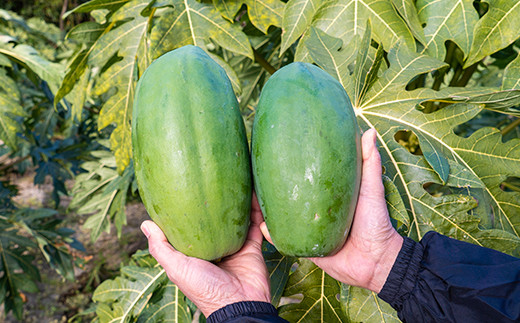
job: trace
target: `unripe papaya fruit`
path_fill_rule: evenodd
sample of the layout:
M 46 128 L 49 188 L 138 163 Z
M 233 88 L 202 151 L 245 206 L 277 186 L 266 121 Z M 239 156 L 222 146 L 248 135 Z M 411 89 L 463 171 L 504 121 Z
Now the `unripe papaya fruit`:
M 214 260 L 238 251 L 244 243 L 248 230 L 251 204 L 252 184 L 249 152 L 245 129 L 237 101 L 230 82 L 224 70 L 201 49 L 190 45 L 168 52 L 153 62 L 144 72 L 137 85 L 133 107 L 132 130 L 132 143 L 136 174 L 140 195 L 150 216 L 164 232 L 170 243 L 178 250 L 188 255 L 208 260 Z
M 311 64 L 298 62 L 289 64 L 272 75 L 262 90 L 257 109 L 252 131 L 252 162 L 255 190 L 270 234 L 276 248 L 285 255 L 308 257 L 332 255 L 344 244 L 352 222 L 359 190 L 362 160 L 361 156 L 360 133 L 350 100 L 340 83 L 321 69 Z

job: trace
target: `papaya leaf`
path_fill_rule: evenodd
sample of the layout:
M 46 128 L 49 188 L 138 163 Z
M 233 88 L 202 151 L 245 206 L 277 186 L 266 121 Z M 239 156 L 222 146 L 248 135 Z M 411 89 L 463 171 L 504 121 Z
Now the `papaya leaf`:
M 223 19 L 218 11 L 210 5 L 191 0 L 182 1 L 178 0 L 172 0 L 173 9 L 169 9 L 158 19 L 153 28 L 150 36 L 151 44 L 151 55 L 154 59 L 160 56 L 166 52 L 185 45 L 192 44 L 205 49 L 205 43 L 209 38 L 213 39 L 216 43 L 224 48 L 236 53 L 253 59 L 253 52 L 246 36 L 237 25 Z
M 192 322 L 192 315 L 191 310 L 188 304 L 188 300 L 182 293 L 177 286 L 170 281 L 163 285 L 154 292 L 154 295 L 139 317 L 137 321 L 139 323 L 164 322 L 168 321 L 190 323 Z
M 372 66 L 368 62 L 370 57 L 368 54 L 371 43 L 372 37 L 371 26 L 370 19 L 368 19 L 366 25 L 365 32 L 361 41 L 359 45 L 353 76 L 355 80 L 354 89 L 354 95 L 352 98 L 356 105 L 359 104 L 362 92 L 365 85 L 366 78 L 368 75 L 368 69 Z
M 520 116 L 520 110 L 517 105 L 520 105 L 520 90 L 503 90 L 499 91 L 495 89 L 483 88 L 464 88 L 460 89 L 448 88 L 439 92 L 439 94 L 446 93 L 447 96 L 433 101 L 460 103 L 467 103 L 481 105 L 485 108 L 491 110 L 501 113 L 508 114 L 516 116 Z
M 79 41 L 88 45 L 92 45 L 99 37 L 104 31 L 106 26 L 101 25 L 95 22 L 88 21 L 75 26 L 68 32 L 66 38 L 75 40 Z
M 71 255 L 65 247 L 59 245 L 60 240 L 75 231 L 60 231 L 56 231 L 57 222 L 50 219 L 56 215 L 56 211 L 48 209 L 39 209 L 35 210 L 27 209 L 20 209 L 15 215 L 18 219 L 19 226 L 32 236 L 49 265 L 61 275 L 71 281 L 75 279 L 73 260 Z
M 475 26 L 474 36 L 470 51 L 467 60 L 463 66 L 467 67 L 471 65 L 507 46 L 520 37 L 520 20 L 516 18 L 520 16 L 520 1 L 498 0 L 485 0 L 490 5 L 487 13 L 479 20 Z
M 436 150 L 435 145 L 431 140 L 431 139 L 424 135 L 420 132 L 417 133 L 423 155 L 433 169 L 438 175 L 442 185 L 446 185 L 450 171 L 450 166 L 447 159 L 440 153 Z
M 262 252 L 269 273 L 271 292 L 271 302 L 276 308 L 279 303 L 288 279 L 291 267 L 296 262 L 296 258 L 282 255 L 278 252 L 274 246 L 266 241 L 264 241 L 262 248 Z
M 407 83 L 415 76 L 441 69 L 447 65 L 438 60 L 425 55 L 418 55 L 410 51 L 401 43 L 392 48 L 387 55 L 390 62 L 389 68 L 382 73 L 367 91 L 358 107 L 362 111 L 373 109 L 377 110 L 381 107 L 398 106 L 404 105 L 416 107 L 414 106 L 429 98 L 436 97 L 438 94 L 433 90 L 425 88 L 412 91 L 403 91 Z
M 454 104 L 431 114 L 423 114 L 416 106 L 424 101 L 446 98 L 448 93 L 460 93 L 460 89 L 448 89 L 444 91 L 434 91 L 425 88 L 408 91 L 404 90 L 406 86 L 415 76 L 443 68 L 444 63 L 425 55 L 418 55 L 410 51 L 401 43 L 392 48 L 388 54 L 389 67 L 382 73 L 367 91 L 360 103 L 355 103 L 355 108 L 359 123 L 362 128 L 376 128 L 381 146 L 381 152 L 387 176 L 392 179 L 401 194 L 411 220 L 408 235 L 418 239 L 431 229 L 464 240 L 481 245 L 488 242 L 479 239 L 483 234 L 478 229 L 479 222 L 486 220 L 468 212 L 477 206 L 475 199 L 470 195 L 455 194 L 436 197 L 431 196 L 423 187 L 426 183 L 444 183 L 439 174 L 445 178 L 448 169 L 445 162 L 436 164 L 433 159 L 448 160 L 450 174 L 445 185 L 476 187 L 481 187 L 485 198 L 479 198 L 480 204 L 488 201 L 487 212 L 493 214 L 493 227 L 510 233 L 520 239 L 519 192 L 505 192 L 498 187 L 509 176 L 517 176 L 520 172 L 519 159 L 520 149 L 515 140 L 503 143 L 500 134 L 495 130 L 484 128 L 468 138 L 459 137 L 452 132 L 455 127 L 472 119 L 480 113 L 482 106 L 475 104 Z M 401 130 L 411 130 L 419 136 L 432 154 L 427 158 L 413 155 L 397 143 L 393 135 Z M 334 48 L 321 49 L 321 56 L 328 57 Z M 333 75 L 345 72 L 336 67 Z M 460 166 L 452 171 L 453 163 Z M 491 104 L 498 104 L 493 100 L 489 100 Z M 324 69 L 330 72 L 330 65 Z
M 94 10 L 105 9 L 112 11 L 116 10 L 120 7 L 131 0 L 93 0 L 84 3 L 67 12 L 63 16 L 63 20 L 72 13 L 86 13 L 90 12 Z
M 120 237 L 122 227 L 126 222 L 125 206 L 127 193 L 133 178 L 133 167 L 128 167 L 121 176 L 117 173 L 115 160 L 112 154 L 106 151 L 98 151 L 91 154 L 97 158 L 95 161 L 87 161 L 80 166 L 87 172 L 78 175 L 73 189 L 73 198 L 68 208 L 74 209 L 80 214 L 91 214 L 83 226 L 91 230 L 91 240 L 96 241 L 102 232 L 109 232 L 111 220 L 116 224 L 117 233 Z
M 368 0 L 330 0 L 323 3 L 316 13 L 311 25 L 334 37 L 340 38 L 344 44 L 348 44 L 354 36 L 362 36 L 365 31 L 367 18 L 371 20 L 373 28 L 373 33 L 372 37 L 378 42 L 382 44 L 384 49 L 388 50 L 401 39 L 411 51 L 416 49 L 415 40 L 407 25 L 399 15 L 395 8 L 390 1 Z M 305 61 L 309 53 L 304 50 L 306 37 L 303 37 L 298 46 L 299 50 L 295 60 Z
M 273 26 L 280 27 L 282 24 L 282 15 L 284 11 L 285 5 L 283 1 L 277 0 L 245 0 L 248 10 L 248 15 L 253 25 L 266 34 L 269 26 Z
M 398 317 L 396 311 L 387 303 L 378 298 L 377 294 L 371 291 L 359 287 L 355 287 L 344 284 L 341 285 L 341 300 L 345 305 L 348 318 L 353 322 L 379 323 L 380 322 L 401 322 Z
M 74 122 L 78 122 L 82 121 L 82 116 L 83 108 L 87 99 L 89 86 L 90 74 L 87 70 L 87 72 L 83 73 L 78 81 L 75 85 L 73 89 L 67 94 L 66 98 L 71 104 L 71 117 Z
M 138 252 L 133 256 L 130 264 L 121 268 L 121 275 L 112 280 L 106 280 L 95 289 L 93 299 L 97 304 L 96 313 L 100 322 L 135 322 L 142 315 L 138 322 L 159 322 L 169 320 L 180 322 L 191 322 L 191 314 L 186 305 L 186 299 L 174 285 L 170 283 L 165 272 L 150 255 L 144 252 Z
M 231 21 L 233 20 L 238 10 L 241 8 L 243 4 L 247 5 L 247 10 L 249 18 L 252 24 L 266 35 L 269 27 L 272 26 L 280 27 L 282 24 L 282 15 L 285 6 L 284 2 L 277 0 L 242 0 L 238 1 L 232 0 L 213 0 L 213 3 L 216 9 L 227 19 Z
M 473 28 L 479 19 L 478 14 L 474 7 L 472 0 L 443 0 L 439 1 L 429 0 L 420 0 L 416 2 L 418 14 L 421 22 L 425 24 L 424 32 L 426 40 L 425 47 L 423 52 L 440 60 L 444 60 L 446 53 L 445 42 L 450 40 L 456 43 L 464 53 L 464 57 L 468 56 L 473 38 Z
M 511 63 L 507 65 L 504 71 L 504 75 L 503 77 L 501 89 L 503 90 L 514 89 L 520 89 L 520 55 L 518 55 Z
M 30 69 L 41 79 L 47 82 L 52 92 L 55 94 L 63 77 L 64 71 L 64 67 L 60 64 L 51 62 L 41 56 L 33 47 L 23 44 L 16 44 L 12 38 L 8 37 L 0 37 L 0 55 L 4 55 L 18 63 Z
M 77 83 L 87 69 L 87 58 L 90 51 L 92 47 L 90 49 L 86 49 L 79 51 L 76 55 L 70 62 L 67 68 L 66 73 L 60 86 L 54 98 L 54 105 L 56 106 L 77 84 Z
M 401 16 L 402 16 L 409 27 L 411 32 L 420 43 L 426 44 L 426 41 L 423 29 L 420 22 L 416 7 L 413 0 L 392 0 L 392 2 Z
M 352 82 L 354 82 L 348 71 L 349 65 L 355 61 L 356 48 L 352 43 L 342 47 L 342 42 L 340 39 L 330 36 L 319 29 L 311 27 L 310 31 L 310 35 L 306 43 L 306 47 L 310 55 L 315 62 L 340 82 L 346 90 L 349 97 L 354 97 Z M 355 44 L 359 41 L 357 37 L 351 41 Z
M 20 293 L 21 291 L 34 292 L 38 292 L 38 288 L 35 282 L 41 279 L 38 269 L 33 265 L 34 257 L 28 252 L 28 248 L 33 248 L 37 246 L 33 241 L 25 237 L 17 230 L 13 230 L 13 223 L 2 219 L 0 219 L 0 273 L 2 274 L 0 278 L 0 301 L 4 304 L 6 313 L 12 310 L 14 315 L 18 320 L 22 320 L 22 310 L 23 302 Z
M 0 302 L 4 304 L 6 313 L 12 310 L 15 317 L 21 320 L 23 302 L 21 296 L 22 291 L 33 293 L 40 292 L 36 282 L 41 280 L 39 271 L 35 264 L 34 251 L 39 249 L 51 267 L 59 273 L 70 280 L 74 278 L 73 264 L 72 257 L 65 246 L 82 246 L 70 236 L 74 231 L 64 228 L 57 228 L 63 223 L 56 218 L 57 211 L 50 209 L 32 209 L 26 208 L 20 209 L 1 203 L 0 210 L 2 214 L 0 218 Z
M 243 5 L 243 1 L 236 1 L 216 0 L 212 0 L 212 2 L 215 8 L 220 12 L 223 17 L 232 22 L 237 14 L 239 10 Z
M 0 68 L 0 139 L 9 146 L 11 150 L 16 150 L 17 148 L 18 139 L 17 134 L 23 132 L 22 122 L 17 118 L 28 116 L 21 105 L 21 99 L 20 92 L 16 83 L 13 79 L 8 76 L 5 69 Z
M 121 59 L 109 66 L 96 80 L 96 85 L 93 90 L 94 95 L 101 95 L 115 89 L 115 94 L 111 95 L 104 104 L 99 115 L 98 126 L 99 130 L 103 129 L 109 125 L 116 123 L 116 127 L 111 136 L 111 148 L 116 157 L 118 173 L 122 173 L 130 162 L 131 148 L 131 139 L 130 124 L 134 94 L 137 78 L 137 57 L 141 55 L 146 34 L 148 18 L 139 15 L 149 2 L 145 0 L 133 0 L 120 7 L 110 18 L 112 22 L 125 22 L 102 35 L 92 48 L 88 58 L 89 65 L 98 66 L 104 66 L 110 58 L 117 54 Z
M 290 275 L 284 292 L 284 296 L 289 297 L 294 297 L 303 293 L 303 298 L 300 303 L 295 303 L 284 305 L 279 308 L 279 313 L 281 317 L 291 322 L 325 322 L 329 323 L 336 322 L 347 322 L 347 318 L 340 302 L 341 283 L 329 276 L 322 270 L 307 259 L 301 258 L 298 261 L 298 268 Z
M 356 105 L 358 105 L 365 94 L 367 89 L 371 87 L 377 78 L 377 75 L 383 59 L 383 51 L 382 46 L 379 46 L 373 58 L 371 54 L 371 27 L 370 20 L 367 20 L 367 26 L 362 41 L 358 47 L 358 51 L 353 76 L 355 81 L 354 92 L 352 98 Z
M 280 54 L 284 53 L 305 31 L 309 27 L 312 22 L 312 19 L 316 11 L 322 3 L 322 0 L 291 0 L 287 2 L 284 12 L 282 23 L 282 38 Z
M 385 197 L 390 217 L 398 222 L 398 224 L 403 224 L 407 230 L 410 226 L 410 219 L 407 211 L 401 196 L 396 186 L 392 180 L 386 176 L 383 176 L 383 181 L 385 189 Z M 400 225 L 398 225 L 396 229 L 400 229 Z
M 78 87 L 78 84 L 87 69 L 87 64 L 89 55 L 96 46 L 96 42 L 103 33 L 109 29 L 101 25 L 94 22 L 85 22 L 72 28 L 67 35 L 67 38 L 84 41 L 89 47 L 81 50 L 71 59 L 67 67 L 66 72 L 59 89 L 56 93 L 54 100 L 54 105 L 56 105 L 69 93 L 76 87 L 80 91 L 85 92 L 85 87 Z

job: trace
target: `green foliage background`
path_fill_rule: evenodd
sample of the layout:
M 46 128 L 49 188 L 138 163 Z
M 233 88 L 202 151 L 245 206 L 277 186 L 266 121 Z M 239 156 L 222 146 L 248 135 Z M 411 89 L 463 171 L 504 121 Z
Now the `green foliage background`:
M 89 20 L 72 26 L 64 39 L 59 28 L 37 19 L 24 19 L 9 11 L 0 10 L 0 141 L 5 163 L 0 172 L 22 172 L 27 166 L 37 169 L 36 183 L 51 175 L 56 205 L 61 194 L 73 195 L 70 209 L 88 217 L 84 226 L 90 230 L 93 242 L 114 223 L 118 235 L 126 223 L 125 206 L 128 196 L 136 192 L 131 156 L 130 127 L 133 96 L 137 81 L 151 61 L 173 49 L 192 43 L 204 49 L 227 71 L 237 95 L 249 134 L 259 94 L 270 74 L 294 60 L 315 63 L 340 81 L 351 98 L 361 129 L 376 128 L 383 162 L 387 204 L 398 232 L 418 240 L 429 230 L 520 257 L 520 143 L 518 130 L 520 109 L 520 2 L 501 0 L 287 0 L 212 0 L 90 0 L 67 12 L 63 17 L 72 21 L 83 14 Z M 266 243 L 264 253 L 271 275 L 274 302 L 282 316 L 292 322 L 398 322 L 397 313 L 371 292 L 338 283 L 307 260 L 284 257 Z M 38 248 L 59 273 L 70 278 L 73 263 L 63 244 L 81 248 L 73 239 L 70 231 L 60 228 L 52 210 L 19 210 L 9 201 L 16 192 L 6 184 L 2 188 L 0 300 L 21 319 L 23 310 L 19 290 L 32 291 L 39 274 L 24 251 Z M 190 323 L 196 310 L 146 252 L 138 252 L 115 279 L 103 282 L 92 295 L 99 322 L 154 322 L 168 319 Z M 73 178 L 76 184 L 69 193 L 63 182 Z M 28 232 L 32 243 L 16 243 Z

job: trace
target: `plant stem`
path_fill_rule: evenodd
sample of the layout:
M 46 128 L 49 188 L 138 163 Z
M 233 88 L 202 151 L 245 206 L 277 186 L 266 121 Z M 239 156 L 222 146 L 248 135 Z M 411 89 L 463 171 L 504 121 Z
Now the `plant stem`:
M 465 87 L 471 78 L 474 73 L 477 69 L 478 65 L 480 62 L 478 62 L 465 69 L 463 74 L 461 78 L 457 81 L 456 86 L 461 87 Z
M 254 57 L 256 62 L 260 64 L 265 70 L 271 74 L 273 74 L 276 72 L 276 68 L 275 68 L 264 58 L 254 49 L 253 48 Z
M 60 31 L 62 31 L 63 32 L 65 28 L 64 27 L 64 21 L 63 16 L 67 10 L 68 6 L 68 0 L 65 0 L 63 3 L 62 9 L 60 14 L 59 17 L 59 25 Z
M 447 53 L 445 58 L 445 62 L 449 64 L 452 69 L 454 69 L 459 65 L 460 65 L 456 59 L 454 57 L 454 53 L 456 49 L 456 45 L 452 42 L 450 41 L 448 45 Z
M 513 191 L 520 192 L 520 188 L 514 185 L 510 184 L 506 182 L 501 183 L 502 186 L 509 189 Z
M 450 87 L 452 87 L 456 86 L 457 82 L 459 79 L 463 71 L 460 65 L 459 65 L 455 71 L 455 72 L 449 84 Z
M 503 129 L 501 131 L 502 136 L 506 135 L 507 134 L 513 130 L 518 126 L 520 125 L 520 118 L 516 118 L 516 119 Z
M 437 76 L 435 78 L 434 85 L 433 83 L 432 89 L 436 91 L 438 91 L 443 82 L 444 78 L 446 72 L 444 71 L 439 71 Z

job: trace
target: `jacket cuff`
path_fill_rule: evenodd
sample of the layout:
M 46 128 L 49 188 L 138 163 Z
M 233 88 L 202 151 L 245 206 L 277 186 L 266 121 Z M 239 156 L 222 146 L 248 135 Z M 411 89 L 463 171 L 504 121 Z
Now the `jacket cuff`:
M 405 236 L 403 245 L 384 285 L 378 296 L 383 300 L 391 305 L 395 309 L 399 311 L 402 307 L 404 300 L 409 296 L 415 285 L 417 280 L 419 267 L 424 254 L 424 250 L 422 245 Z
M 270 303 L 257 301 L 244 301 L 230 304 L 216 311 L 209 315 L 207 319 L 207 323 L 212 323 L 225 322 L 226 320 L 243 317 L 249 317 L 258 314 L 278 315 L 277 309 Z

